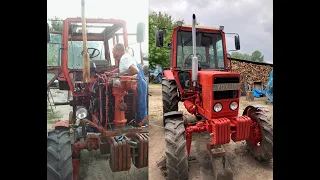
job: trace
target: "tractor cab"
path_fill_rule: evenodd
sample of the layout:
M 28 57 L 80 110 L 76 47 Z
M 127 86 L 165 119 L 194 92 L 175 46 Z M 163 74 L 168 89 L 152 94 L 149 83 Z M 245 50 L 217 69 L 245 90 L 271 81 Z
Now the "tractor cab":
M 84 65 L 83 67 L 83 50 L 84 43 L 83 41 L 84 37 L 82 30 L 82 18 L 68 18 L 63 21 L 62 32 L 58 32 L 50 31 L 50 39 L 48 47 L 47 67 L 48 67 L 47 79 L 48 86 L 56 79 L 58 79 L 60 90 L 70 90 L 74 96 L 81 95 L 83 91 L 76 91 L 82 82 Z M 95 74 L 101 74 L 113 70 L 119 65 L 114 59 L 112 53 L 113 46 L 117 43 L 123 43 L 129 53 L 137 59 L 140 58 L 139 53 L 134 53 L 134 49 L 129 47 L 129 39 L 135 43 L 139 43 L 143 42 L 144 32 L 140 30 L 144 27 L 142 23 L 139 23 L 137 27 L 137 33 L 132 33 L 128 34 L 125 21 L 113 19 L 86 19 L 86 46 L 90 61 L 90 77 L 93 78 Z M 135 50 L 139 52 L 139 48 Z
M 196 71 L 198 77 L 200 72 L 204 71 L 204 74 L 213 73 L 216 71 L 228 71 L 228 60 L 229 56 L 226 49 L 226 42 L 225 35 L 230 33 L 223 33 L 223 25 L 219 28 L 204 26 L 195 26 L 196 30 L 195 37 L 195 46 L 193 46 L 193 42 L 192 25 L 187 25 L 182 24 L 173 29 L 172 38 L 171 37 L 170 48 L 172 48 L 171 55 L 171 70 L 175 70 L 179 79 L 181 88 L 184 91 L 192 90 L 191 82 L 192 70 L 193 52 L 193 48 L 195 48 L 198 61 L 195 65 L 197 68 L 193 70 Z M 156 45 L 160 48 L 163 44 L 163 30 L 157 30 L 156 35 Z M 240 50 L 240 45 L 239 34 L 235 38 L 235 44 L 236 50 Z M 167 71 L 165 73 L 174 75 L 171 72 Z

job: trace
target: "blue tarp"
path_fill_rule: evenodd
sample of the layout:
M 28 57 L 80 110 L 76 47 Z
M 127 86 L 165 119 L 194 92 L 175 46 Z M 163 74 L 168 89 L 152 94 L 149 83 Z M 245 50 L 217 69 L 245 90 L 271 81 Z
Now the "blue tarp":
M 143 72 L 142 68 L 138 63 L 139 74 L 138 72 L 137 78 L 139 79 L 138 82 L 138 88 L 137 86 L 138 95 L 136 103 L 136 122 L 137 124 L 141 122 L 147 115 L 148 110 L 147 103 L 148 90 L 147 89 L 147 82 Z M 142 125 L 148 125 L 148 121 L 147 121 Z
M 269 81 L 265 89 L 265 93 L 268 98 L 269 101 L 272 102 L 273 102 L 273 70 L 270 72 Z
M 252 89 L 252 91 L 254 95 L 254 97 L 259 98 L 259 97 L 263 97 L 264 96 L 264 92 L 258 89 Z

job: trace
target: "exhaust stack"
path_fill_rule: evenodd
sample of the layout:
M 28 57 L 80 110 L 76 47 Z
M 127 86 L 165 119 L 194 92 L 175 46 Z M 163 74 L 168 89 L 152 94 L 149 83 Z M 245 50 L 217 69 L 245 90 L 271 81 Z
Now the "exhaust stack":
M 198 74 L 198 59 L 196 55 L 196 27 L 195 29 L 196 22 L 196 18 L 195 14 L 193 14 L 192 27 L 192 38 L 193 50 L 192 67 L 192 77 L 193 87 L 197 86 L 196 85 L 197 78 Z
M 82 27 L 83 45 L 83 83 L 89 83 L 90 81 L 90 61 L 87 48 L 87 40 L 86 27 L 85 10 L 85 0 L 82 0 L 81 2 L 82 12 L 81 10 L 82 18 Z

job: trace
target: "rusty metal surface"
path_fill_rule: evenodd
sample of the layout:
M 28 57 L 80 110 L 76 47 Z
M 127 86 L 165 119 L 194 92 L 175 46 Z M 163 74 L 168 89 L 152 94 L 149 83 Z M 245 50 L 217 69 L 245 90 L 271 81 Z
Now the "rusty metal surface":
M 224 149 L 221 145 L 216 146 L 211 142 L 210 141 L 207 145 L 207 149 L 213 158 L 214 157 L 223 157 L 227 154 L 226 153 Z
M 100 146 L 100 140 L 99 136 L 98 136 L 94 134 L 88 134 L 86 139 L 87 141 L 87 148 L 89 151 L 93 150 L 97 150 Z
M 112 172 L 127 171 L 131 168 L 131 161 L 130 146 L 129 139 L 126 137 L 125 137 L 121 140 L 117 141 L 114 137 L 110 137 L 109 136 L 108 141 L 110 145 L 110 157 L 109 164 L 112 171 Z
M 57 121 L 53 124 L 52 125 L 53 128 L 60 127 L 67 127 L 68 129 L 69 125 L 69 122 L 67 121 L 59 120 Z
M 105 136 L 117 136 L 128 133 L 138 133 L 142 131 L 142 128 L 132 128 L 132 129 L 116 130 L 104 131 L 103 134 Z
M 213 176 L 213 180 L 233 180 L 233 172 L 230 165 L 228 160 L 225 154 L 225 151 L 223 147 L 221 146 L 213 146 L 213 144 L 212 143 L 208 143 L 208 149 L 210 146 L 210 150 L 209 148 L 208 151 L 212 164 Z
M 103 154 L 110 154 L 110 145 L 108 141 L 109 136 L 100 136 L 100 153 Z
M 115 139 L 111 137 L 109 138 L 110 148 L 110 157 L 109 164 L 112 171 L 115 172 L 119 171 L 119 167 L 117 159 L 119 155 L 118 154 L 118 143 L 116 143 Z
M 80 165 L 80 158 L 72 158 L 73 173 L 73 180 L 78 180 L 79 169 Z
M 136 148 L 133 148 L 133 158 L 133 163 L 137 168 L 141 168 L 149 166 L 148 165 L 148 137 L 149 137 L 148 133 L 131 133 L 126 135 L 130 140 L 136 142 L 137 144 Z

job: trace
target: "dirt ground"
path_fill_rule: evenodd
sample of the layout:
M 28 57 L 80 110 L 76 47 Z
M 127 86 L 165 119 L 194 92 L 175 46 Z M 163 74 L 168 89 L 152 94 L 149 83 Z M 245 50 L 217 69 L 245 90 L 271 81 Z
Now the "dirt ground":
M 149 135 L 150 139 L 149 146 L 149 179 L 156 180 L 163 180 L 165 179 L 163 171 L 156 165 L 163 159 L 165 150 L 164 131 L 162 124 L 162 103 L 161 84 L 149 84 L 149 102 Z M 232 140 L 230 143 L 224 146 L 227 154 L 227 157 L 231 165 L 233 172 L 234 180 L 273 180 L 273 170 L 269 167 L 267 163 L 261 163 L 254 159 L 247 150 L 245 142 L 240 142 L 234 143 Z M 194 133 L 192 139 L 191 151 L 190 156 L 195 156 L 198 161 L 189 163 L 189 180 L 207 180 L 212 179 L 213 174 L 209 155 L 206 150 L 206 144 L 210 139 L 208 133 Z M 259 104 L 266 105 L 265 100 L 267 98 L 257 98 L 252 102 L 245 101 L 245 97 L 241 97 L 240 101 L 239 114 L 241 114 L 245 107 L 250 104 Z M 181 102 L 179 104 L 179 110 L 188 115 L 188 113 Z M 273 113 L 273 106 L 269 103 L 268 105 L 269 113 Z
M 81 153 L 80 167 L 79 174 L 79 180 L 104 180 L 108 179 L 123 180 L 148 180 L 148 167 L 144 168 L 138 169 L 132 164 L 130 171 L 118 172 L 113 173 L 109 165 L 109 155 L 100 155 L 100 150 L 94 150 L 90 152 L 84 149 Z M 50 106 L 47 114 L 47 128 L 48 130 L 52 129 L 51 124 L 55 119 L 68 120 L 68 113 L 72 110 L 71 106 L 67 105 L 68 106 L 59 106 L 53 107 L 54 113 L 54 117 L 51 112 Z M 61 91 L 53 89 L 51 91 L 55 102 L 63 102 L 67 100 L 67 91 Z M 51 103 L 53 101 L 50 99 Z

